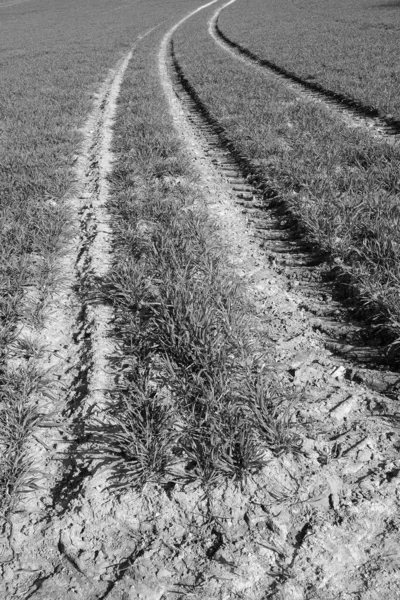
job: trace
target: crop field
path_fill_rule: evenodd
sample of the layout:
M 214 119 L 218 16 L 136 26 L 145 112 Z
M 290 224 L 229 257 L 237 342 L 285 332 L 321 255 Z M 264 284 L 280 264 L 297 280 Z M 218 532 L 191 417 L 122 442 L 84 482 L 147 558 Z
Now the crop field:
M 222 12 L 219 24 L 222 32 L 233 41 L 242 45 L 261 57 L 269 60 L 308 81 L 321 84 L 325 87 L 360 101 L 364 105 L 377 108 L 382 113 L 400 121 L 400 107 L 399 92 L 400 70 L 398 58 L 398 43 L 400 28 L 399 3 L 388 0 L 357 0 L 349 4 L 346 0 L 322 1 L 308 0 L 297 2 L 275 0 L 271 1 L 257 0 L 251 2 L 251 10 L 245 2 L 236 2 L 227 10 Z
M 376 21 L 362 0 L 348 8 L 339 3 L 199 0 L 0 0 L 0 349 L 0 597 L 9 600 L 159 600 L 163 599 L 330 600 L 400 598 L 399 547 L 400 436 L 398 423 L 400 312 L 399 229 L 400 153 L 396 131 L 385 126 L 388 113 L 398 118 L 392 75 L 397 67 L 389 58 L 394 50 L 395 7 L 382 8 Z M 379 118 L 302 85 L 301 80 L 309 78 L 375 109 Z M 263 63 L 264 58 L 299 76 L 295 82 Z M 368 46 L 363 31 L 373 22 Z M 321 63 L 309 66 L 310 55 Z

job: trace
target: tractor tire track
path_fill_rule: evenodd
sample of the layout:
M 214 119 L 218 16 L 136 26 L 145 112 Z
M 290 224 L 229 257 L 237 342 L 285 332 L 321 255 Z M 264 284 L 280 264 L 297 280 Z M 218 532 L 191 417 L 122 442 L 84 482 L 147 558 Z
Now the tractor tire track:
M 104 294 L 104 280 L 111 267 L 112 247 L 112 232 L 107 207 L 109 188 L 108 177 L 112 169 L 112 127 L 117 107 L 117 100 L 124 75 L 135 49 L 136 43 L 110 72 L 95 97 L 93 110 L 83 130 L 83 147 L 76 166 L 77 180 L 75 197 L 71 201 L 79 237 L 75 267 L 75 292 L 79 308 L 79 313 L 73 335 L 79 357 L 73 384 L 69 394 L 65 416 L 71 420 L 72 444 L 64 459 L 64 464 L 69 466 L 64 472 L 64 476 L 53 491 L 53 506 L 61 503 L 63 511 L 67 510 L 70 501 L 80 493 L 85 479 L 90 474 L 84 461 L 77 464 L 78 449 L 87 439 L 86 429 L 90 419 L 99 418 L 108 404 L 108 393 L 113 387 L 113 376 L 109 363 L 110 357 L 115 354 L 116 348 L 112 336 L 113 311 Z M 139 41 L 150 34 L 156 27 L 138 37 Z
M 332 273 L 332 266 L 326 262 L 327 257 L 319 253 L 307 243 L 301 227 L 293 218 L 276 190 L 263 180 L 249 160 L 238 152 L 219 123 L 211 116 L 186 77 L 178 61 L 171 40 L 169 49 L 174 73 L 174 84 L 189 121 L 201 135 L 206 148 L 207 155 L 219 171 L 223 173 L 230 187 L 233 196 L 241 207 L 253 236 L 267 255 L 267 259 L 277 273 L 285 275 L 288 287 L 304 297 L 304 302 L 315 330 L 323 335 L 327 348 L 347 360 L 348 377 L 365 383 L 378 391 L 394 396 L 398 394 L 399 374 L 390 371 L 391 360 L 384 352 L 387 340 L 377 347 L 376 340 L 368 325 L 351 317 L 348 306 L 332 298 L 337 295 L 338 283 Z
M 86 431 L 89 419 L 100 415 L 107 403 L 107 393 L 112 387 L 112 375 L 108 367 L 109 357 L 116 351 L 111 334 L 113 315 L 112 307 L 105 303 L 102 292 L 103 282 L 111 265 L 111 228 L 107 212 L 108 186 L 107 178 L 111 170 L 112 157 L 111 150 L 112 133 L 111 129 L 116 109 L 116 102 L 124 73 L 132 56 L 133 49 L 112 68 L 95 97 L 93 109 L 82 132 L 84 142 L 76 166 L 76 190 L 74 198 L 70 202 L 78 235 L 75 264 L 75 280 L 74 289 L 77 308 L 77 317 L 73 332 L 73 339 L 76 349 L 77 359 L 73 369 L 75 376 L 68 395 L 65 417 L 70 420 L 70 433 L 72 440 L 64 453 L 63 464 L 63 475 L 54 488 L 52 506 L 64 514 L 73 500 L 81 494 L 86 479 L 90 474 L 85 461 L 80 458 L 80 449 L 87 440 Z
M 209 21 L 208 26 L 209 33 L 216 43 L 233 57 L 278 78 L 291 88 L 296 94 L 315 101 L 322 102 L 331 110 L 335 111 L 346 123 L 350 127 L 361 127 L 377 137 L 387 140 L 397 141 L 400 131 L 400 121 L 381 114 L 375 107 L 366 105 L 356 99 L 329 89 L 318 83 L 308 81 L 290 71 L 267 59 L 263 59 L 242 45 L 231 40 L 221 29 L 218 22 L 221 12 L 237 0 L 231 0 L 216 11 Z
M 232 263 L 248 285 L 248 293 L 262 319 L 267 321 L 265 336 L 271 336 L 271 351 L 288 362 L 289 373 L 304 391 L 304 397 L 297 408 L 301 412 L 313 406 L 313 417 L 307 420 L 314 432 L 305 442 L 307 449 L 303 458 L 298 460 L 285 453 L 280 464 L 269 463 L 264 475 L 272 481 L 254 479 L 255 489 L 241 515 L 241 539 L 253 539 L 252 566 L 245 564 L 245 557 L 235 550 L 237 530 L 231 529 L 232 556 L 235 572 L 228 585 L 222 580 L 218 583 L 227 596 L 233 595 L 236 578 L 243 568 L 247 571 L 240 583 L 251 598 L 281 597 L 295 599 L 312 597 L 318 599 L 345 597 L 350 586 L 363 598 L 377 599 L 374 585 L 387 594 L 393 582 L 385 580 L 386 567 L 381 560 L 370 582 L 363 578 L 370 568 L 368 556 L 382 555 L 376 538 L 382 539 L 387 548 L 396 543 L 391 531 L 390 519 L 396 515 L 397 503 L 394 487 L 382 496 L 372 491 L 374 467 L 361 467 L 361 461 L 374 456 L 367 446 L 381 449 L 376 455 L 376 468 L 385 465 L 385 470 L 380 476 L 385 486 L 396 472 L 391 461 L 399 463 L 397 446 L 390 450 L 386 441 L 391 434 L 385 430 L 391 418 L 379 419 L 374 411 L 375 424 L 365 412 L 366 407 L 386 402 L 387 416 L 396 411 L 396 403 L 343 376 L 350 365 L 333 357 L 311 325 L 309 313 L 305 315 L 303 293 L 291 285 L 285 272 L 286 265 L 268 264 L 268 256 L 275 255 L 278 261 L 288 261 L 288 271 L 312 275 L 317 268 L 312 263 L 324 260 L 305 248 L 298 231 L 276 199 L 276 194 L 257 177 L 246 159 L 238 154 L 221 127 L 209 114 L 186 78 L 174 54 L 172 37 L 177 25 L 164 38 L 159 55 L 160 78 L 173 121 L 195 169 L 211 215 L 216 219 Z M 262 225 L 268 239 L 267 260 L 254 235 L 256 229 L 249 219 Z M 262 520 L 261 514 L 252 514 L 261 508 L 270 517 L 266 536 L 257 534 L 257 526 Z M 258 562 L 256 544 L 271 552 L 274 565 Z M 231 497 L 226 505 L 218 506 L 217 514 L 223 520 L 234 504 L 236 497 Z M 335 309 L 342 308 L 328 301 L 331 319 L 336 322 Z M 223 533 L 218 527 L 213 533 L 216 543 Z M 315 290 L 320 284 L 317 278 L 311 281 L 310 288 Z M 278 239 L 281 252 L 270 251 Z M 375 516 L 378 506 L 384 520 Z M 290 478 L 283 487 L 282 482 L 288 473 Z M 329 447 L 326 457 L 320 451 Z M 268 493 L 274 500 L 269 503 Z
M 45 484 L 30 502 L 23 505 L 24 511 L 11 516 L 12 538 L 8 544 L 13 551 L 12 560 L 4 562 L 0 595 L 7 598 L 56 596 L 65 599 L 73 598 L 67 591 L 73 578 L 83 594 L 79 598 L 95 598 L 105 593 L 109 583 L 100 582 L 84 573 L 96 570 L 96 560 L 84 565 L 76 558 L 84 546 L 89 554 L 98 513 L 99 492 L 104 476 L 94 474 L 85 457 L 84 447 L 88 440 L 87 425 L 93 417 L 100 419 L 109 401 L 108 394 L 114 384 L 109 359 L 116 350 L 112 335 L 113 310 L 103 297 L 103 282 L 111 267 L 112 247 L 112 232 L 107 206 L 109 192 L 108 177 L 112 169 L 112 127 L 117 108 L 117 100 L 124 75 L 136 45 L 110 71 L 94 99 L 92 111 L 82 131 L 82 144 L 75 166 L 75 182 L 64 202 L 70 215 L 71 233 L 57 265 L 63 284 L 52 295 L 48 318 L 41 336 L 47 343 L 46 364 L 51 370 L 53 395 L 57 397 L 48 410 L 54 422 L 47 424 L 44 420 L 44 431 L 33 450 L 39 456 L 35 465 L 45 473 Z M 77 513 L 84 515 L 82 532 L 87 529 L 86 539 L 81 536 L 79 553 L 74 546 L 75 538 L 65 533 L 74 529 Z M 151 33 L 156 27 L 139 36 L 138 41 Z M 58 596 L 58 589 L 66 589 L 62 596 Z
M 78 359 L 74 369 L 75 377 L 69 393 L 65 417 L 70 418 L 70 432 L 73 440 L 64 457 L 64 475 L 53 491 L 53 506 L 66 512 L 71 501 L 81 493 L 85 479 L 90 474 L 84 461 L 79 459 L 79 449 L 87 440 L 86 430 L 89 420 L 100 415 L 107 403 L 107 393 L 113 387 L 112 374 L 108 366 L 109 358 L 116 350 L 111 335 L 113 315 L 112 307 L 105 303 L 102 292 L 103 282 L 111 265 L 111 228 L 107 212 L 108 186 L 107 177 L 111 171 L 112 156 L 111 152 L 112 124 L 116 109 L 116 101 L 124 73 L 132 56 L 133 48 L 110 72 L 95 97 L 93 110 L 82 133 L 84 142 L 76 167 L 77 191 L 71 203 L 76 220 L 76 228 L 79 232 L 75 269 L 75 291 L 77 304 L 79 308 L 73 336 L 77 351 Z

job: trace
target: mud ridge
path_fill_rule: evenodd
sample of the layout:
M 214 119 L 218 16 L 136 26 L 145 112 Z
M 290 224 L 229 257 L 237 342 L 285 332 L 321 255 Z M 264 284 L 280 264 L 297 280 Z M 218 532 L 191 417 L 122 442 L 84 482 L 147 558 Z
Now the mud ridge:
M 364 104 L 360 101 L 350 96 L 331 90 L 316 82 L 309 81 L 267 59 L 262 58 L 244 46 L 230 39 L 221 29 L 218 22 L 220 13 L 236 0 L 232 0 L 217 11 L 209 22 L 209 33 L 222 48 L 229 51 L 238 58 L 242 58 L 249 64 L 255 65 L 271 72 L 287 83 L 289 82 L 295 91 L 304 94 L 309 98 L 322 101 L 338 111 L 344 113 L 352 119 L 356 118 L 357 122 L 363 124 L 369 131 L 374 130 L 375 133 L 387 138 L 397 137 L 400 133 L 400 121 L 381 114 L 377 108 Z
M 329 264 L 329 257 L 322 254 L 308 242 L 300 224 L 294 219 L 277 190 L 268 183 L 247 158 L 239 153 L 221 126 L 211 115 L 186 77 L 178 60 L 172 39 L 169 46 L 170 59 L 173 71 L 175 91 L 188 114 L 188 119 L 205 142 L 208 156 L 226 179 L 243 212 L 254 237 L 267 254 L 268 260 L 277 272 L 286 276 L 290 287 L 299 291 L 307 298 L 315 328 L 324 335 L 327 347 L 361 369 L 353 370 L 349 367 L 349 377 L 360 380 L 381 392 L 396 395 L 399 378 L 398 373 L 386 372 L 389 367 L 397 369 L 397 360 L 384 352 L 389 338 L 382 336 L 381 341 L 367 322 L 354 317 L 351 313 L 357 311 L 357 291 L 353 290 L 346 274 L 341 274 L 338 266 Z

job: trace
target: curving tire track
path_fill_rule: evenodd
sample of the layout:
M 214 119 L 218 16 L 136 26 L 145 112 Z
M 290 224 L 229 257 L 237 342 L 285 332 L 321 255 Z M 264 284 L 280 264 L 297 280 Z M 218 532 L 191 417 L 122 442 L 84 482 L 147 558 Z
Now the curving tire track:
M 68 392 L 64 417 L 69 420 L 72 440 L 64 451 L 63 464 L 63 475 L 52 491 L 52 504 L 67 513 L 70 504 L 82 491 L 85 480 L 90 474 L 84 461 L 78 459 L 80 446 L 87 440 L 86 432 L 88 421 L 94 416 L 99 416 L 107 404 L 107 393 L 113 387 L 112 374 L 109 367 L 109 357 L 116 351 L 111 333 L 113 317 L 112 307 L 104 302 L 102 291 L 103 281 L 111 265 L 111 242 L 112 234 L 107 210 L 108 190 L 107 178 L 112 169 L 112 155 L 111 151 L 112 135 L 111 129 L 116 110 L 116 103 L 123 77 L 133 53 L 134 46 L 111 70 L 95 97 L 93 109 L 82 132 L 83 144 L 76 166 L 76 191 L 70 202 L 77 237 L 74 250 L 75 256 L 74 299 L 76 318 L 73 333 L 75 359 L 71 365 L 75 376 Z
M 386 565 L 376 563 L 374 574 L 370 576 L 368 556 L 382 556 L 382 551 L 373 547 L 378 535 L 388 549 L 396 541 L 390 530 L 389 518 L 397 512 L 394 486 L 388 491 L 386 497 L 365 495 L 357 508 L 351 508 L 348 514 L 342 507 L 342 495 L 356 499 L 359 487 L 365 484 L 364 472 L 353 466 L 352 452 L 358 453 L 355 462 L 368 454 L 358 450 L 370 439 L 371 447 L 381 438 L 370 421 L 365 426 L 362 437 L 325 462 L 311 453 L 298 460 L 286 455 L 274 473 L 277 482 L 289 472 L 291 484 L 299 486 L 292 497 L 284 499 L 277 483 L 270 487 L 265 481 L 258 486 L 257 507 L 261 506 L 270 516 L 268 532 L 262 544 L 274 553 L 276 561 L 272 569 L 265 560 L 259 564 L 256 547 L 259 542 L 251 519 L 252 503 L 256 494 L 249 499 L 244 517 L 248 528 L 240 534 L 244 545 L 250 535 L 253 543 L 252 566 L 246 565 L 246 574 L 241 583 L 251 598 L 263 597 L 309 598 L 321 599 L 347 597 L 347 589 L 357 590 L 360 598 L 378 600 L 373 590 L 378 589 L 387 594 L 393 583 L 386 580 Z M 300 339 L 308 329 L 306 356 L 315 343 L 319 346 L 318 353 L 325 365 L 332 365 L 332 358 L 320 344 L 320 339 L 310 331 L 309 316 L 304 316 L 300 292 L 291 289 L 284 277 L 276 276 L 276 264 L 273 270 L 251 239 L 254 223 L 263 223 L 269 241 L 283 243 L 282 228 L 277 227 L 277 219 L 281 217 L 274 193 L 260 180 L 245 158 L 238 154 L 221 127 L 209 114 L 187 79 L 175 55 L 171 33 L 164 38 L 159 57 L 159 72 L 174 124 L 196 169 L 202 188 L 206 190 L 211 214 L 215 216 L 233 262 L 248 283 L 249 295 L 260 299 L 260 313 L 265 312 L 264 294 L 271 284 L 272 308 L 270 314 L 272 331 L 274 319 L 279 321 L 277 336 L 273 345 L 279 356 L 282 333 L 292 320 L 302 322 Z M 338 445 L 360 420 L 353 411 L 358 398 L 373 393 L 351 381 L 333 384 L 323 376 L 319 381 L 314 415 L 322 427 L 316 435 L 323 444 L 334 443 L 334 454 Z M 309 255 L 290 229 L 285 229 L 296 248 L 295 255 L 288 253 L 289 244 L 285 244 L 283 254 L 291 259 L 289 270 L 311 271 L 315 267 L 298 264 Z M 311 507 L 321 502 L 322 478 L 329 482 L 330 489 L 325 504 L 326 513 L 306 506 L 311 499 Z M 307 501 L 301 489 L 311 474 L 312 482 L 318 480 L 318 493 Z M 329 414 L 324 413 L 324 404 L 336 394 L 335 387 L 341 387 L 346 398 L 330 409 Z M 342 419 L 346 412 L 346 424 L 340 434 L 333 433 L 331 417 Z M 380 465 L 385 464 L 390 451 L 384 443 Z M 293 334 L 289 333 L 289 342 L 283 341 L 285 354 L 288 343 L 298 348 Z M 275 509 L 263 499 L 269 492 L 276 501 Z M 382 481 L 391 483 L 394 471 L 388 469 Z M 293 312 L 288 312 L 285 304 L 294 300 L 297 307 Z M 228 538 L 234 547 L 236 530 L 231 528 Z M 283 532 L 278 545 L 271 543 L 277 532 Z M 294 521 L 279 518 L 293 510 Z M 246 227 L 239 208 L 246 209 Z M 274 468 L 271 462 L 266 471 L 269 477 Z M 284 569 L 279 563 L 282 556 L 286 556 Z M 252 567 L 257 573 L 257 583 L 252 578 Z M 310 385 L 304 395 L 315 392 Z M 365 580 L 358 577 L 361 573 L 368 573 Z M 223 520 L 225 513 L 220 509 L 218 513 Z M 376 513 L 378 505 L 383 521 Z M 231 587 L 226 597 L 233 595 Z M 380 394 L 372 394 L 377 401 Z M 267 580 L 273 574 L 274 581 Z M 241 563 L 236 566 L 239 573 Z M 232 576 L 232 587 L 236 579 Z
M 338 282 L 332 277 L 330 264 L 326 262 L 326 257 L 308 244 L 302 228 L 293 218 L 276 190 L 267 183 L 248 159 L 238 152 L 220 124 L 212 117 L 183 72 L 175 53 L 172 39 L 168 47 L 174 75 L 174 88 L 179 97 L 188 119 L 202 138 L 207 149 L 207 155 L 227 180 L 233 196 L 241 207 L 253 236 L 267 255 L 268 260 L 275 270 L 287 278 L 289 289 L 294 289 L 305 297 L 309 313 L 315 329 L 323 334 L 327 348 L 347 360 L 353 377 L 388 395 L 396 395 L 399 378 L 398 374 L 390 372 L 390 367 L 397 364 L 384 354 L 385 345 L 376 347 L 376 340 L 368 325 L 354 319 L 350 314 L 348 305 L 333 299 L 337 294 Z
M 242 45 L 230 39 L 219 27 L 219 17 L 222 11 L 237 0 L 231 0 L 216 11 L 209 21 L 208 26 L 209 34 L 220 47 L 235 58 L 277 77 L 298 94 L 312 100 L 325 103 L 330 110 L 335 110 L 340 117 L 344 117 L 348 125 L 352 127 L 362 127 L 377 136 L 396 141 L 400 133 L 400 121 L 381 114 L 375 107 L 366 105 L 356 99 L 329 89 L 318 83 L 305 80 L 296 74 L 267 59 L 262 58 Z
M 60 501 L 66 511 L 69 503 L 79 492 L 85 479 L 89 474 L 84 463 L 78 465 L 75 458 L 78 448 L 87 439 L 86 426 L 90 419 L 101 416 L 108 403 L 108 393 L 114 385 L 109 359 L 117 351 L 112 337 L 113 309 L 104 299 L 103 288 L 104 279 L 111 267 L 112 247 L 112 232 L 107 207 L 109 189 L 108 177 L 112 170 L 112 127 L 117 107 L 117 100 L 124 75 L 135 49 L 136 43 L 109 73 L 95 97 L 93 110 L 83 130 L 83 147 L 76 166 L 77 179 L 75 196 L 71 201 L 71 207 L 75 216 L 75 227 L 79 234 L 76 251 L 75 274 L 75 289 L 77 309 L 77 317 L 73 335 L 79 366 L 75 368 L 75 378 L 69 392 L 65 416 L 70 418 L 74 441 L 64 459 L 64 464 L 69 466 L 53 492 L 53 505 Z M 139 41 L 150 34 L 155 27 L 138 37 Z

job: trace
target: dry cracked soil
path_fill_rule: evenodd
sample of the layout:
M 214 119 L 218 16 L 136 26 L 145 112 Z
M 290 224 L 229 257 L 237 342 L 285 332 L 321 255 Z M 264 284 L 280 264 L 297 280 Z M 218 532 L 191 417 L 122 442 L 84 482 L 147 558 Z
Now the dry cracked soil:
M 399 545 L 400 440 L 395 396 L 385 395 L 351 377 L 352 363 L 334 355 L 327 347 L 326 336 L 315 324 L 316 307 L 329 301 L 316 289 L 313 295 L 303 293 L 283 271 L 275 268 L 268 252 L 255 236 L 247 209 L 240 203 L 204 134 L 192 118 L 183 91 L 175 86 L 168 52 L 172 29 L 163 39 L 159 55 L 160 78 L 176 129 L 197 174 L 195 184 L 217 224 L 227 251 L 229 266 L 245 283 L 251 309 L 252 326 L 263 340 L 265 360 L 277 370 L 284 386 L 292 390 L 296 404 L 292 416 L 300 438 L 296 453 L 267 454 L 268 463 L 260 474 L 250 479 L 243 490 L 229 485 L 205 495 L 198 486 L 169 489 L 148 485 L 141 494 L 129 491 L 118 497 L 107 490 L 105 474 L 85 472 L 70 446 L 67 433 L 44 429 L 41 439 L 35 440 L 47 476 L 41 493 L 10 517 L 2 530 L 0 597 L 11 600 L 156 600 L 177 598 L 321 600 L 352 599 L 375 600 L 400 598 Z M 49 345 L 48 360 L 71 406 L 72 426 L 79 437 L 85 416 L 97 411 L 101 418 L 102 390 L 111 384 L 105 361 L 113 349 L 106 337 L 111 317 L 104 306 L 94 305 L 88 288 L 107 262 L 111 234 L 104 207 L 107 194 L 106 178 L 112 163 L 110 132 L 119 88 L 129 55 L 112 70 L 98 96 L 85 133 L 86 144 L 78 161 L 76 189 L 67 200 L 75 216 L 75 230 L 61 266 L 67 276 L 58 294 L 53 295 L 53 315 L 42 335 Z M 72 410 L 78 399 L 82 409 Z M 89 337 L 93 351 L 87 352 Z

